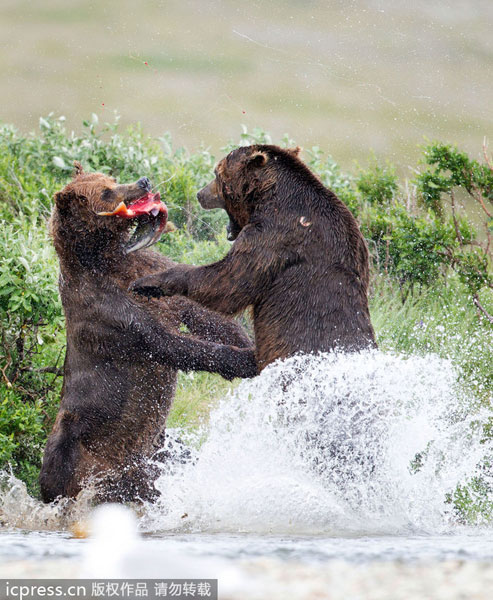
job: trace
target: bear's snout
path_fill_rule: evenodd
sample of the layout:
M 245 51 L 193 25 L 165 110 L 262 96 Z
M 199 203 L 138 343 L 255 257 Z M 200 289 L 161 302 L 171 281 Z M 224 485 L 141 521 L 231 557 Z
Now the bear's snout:
M 150 180 L 146 177 L 142 177 L 137 181 L 137 185 L 147 192 L 151 192 L 151 184 Z
M 224 201 L 220 196 L 217 191 L 217 186 L 215 180 L 214 180 L 206 186 L 197 193 L 197 199 L 203 209 L 225 208 Z

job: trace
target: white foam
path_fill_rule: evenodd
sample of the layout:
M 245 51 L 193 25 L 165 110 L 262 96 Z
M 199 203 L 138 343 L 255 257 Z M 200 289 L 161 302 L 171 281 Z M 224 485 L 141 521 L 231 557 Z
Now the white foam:
M 488 450 L 480 443 L 482 426 L 488 415 L 471 408 L 476 404 L 461 391 L 457 383 L 458 375 L 450 362 L 434 356 L 406 357 L 370 351 L 359 354 L 329 354 L 321 356 L 299 356 L 270 366 L 257 378 L 242 383 L 211 415 L 207 438 L 200 449 L 197 463 L 161 477 L 156 484 L 162 495 L 156 505 L 148 508 L 144 526 L 155 530 L 184 529 L 191 531 L 226 532 L 348 534 L 366 532 L 398 533 L 408 531 L 444 532 L 454 526 L 456 519 L 452 504 L 446 502 L 447 495 L 474 473 L 476 466 Z M 422 466 L 417 473 L 410 466 L 420 454 Z

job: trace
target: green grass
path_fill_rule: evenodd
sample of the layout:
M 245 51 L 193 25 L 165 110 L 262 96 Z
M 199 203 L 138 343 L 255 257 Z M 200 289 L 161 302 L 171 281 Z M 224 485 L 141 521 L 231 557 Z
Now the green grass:
M 424 355 L 432 353 L 451 360 L 460 370 L 463 383 L 470 387 L 474 396 L 489 407 L 493 399 L 493 371 L 490 367 L 493 363 L 493 328 L 485 319 L 479 315 L 468 289 L 455 276 L 451 275 L 446 281 L 437 281 L 435 285 L 418 291 L 410 295 L 402 302 L 398 286 L 382 276 L 376 278 L 370 298 L 370 309 L 372 321 L 375 328 L 379 345 L 382 350 Z M 489 311 L 493 311 L 493 294 L 484 289 L 481 298 L 483 304 Z
M 160 135 L 169 130 L 179 145 L 196 148 L 204 141 L 218 155 L 226 139 L 237 136 L 238 124 L 261 125 L 279 139 L 287 130 L 304 146 L 319 145 L 330 152 L 345 169 L 352 169 L 354 159 L 365 162 L 372 147 L 379 157 L 391 156 L 403 176 L 412 176 L 407 167 L 415 163 L 423 137 L 451 140 L 476 155 L 485 135 L 491 135 L 490 103 L 493 96 L 492 59 L 489 40 L 493 17 L 490 7 L 475 11 L 466 3 L 451 9 L 433 3 L 428 6 L 397 0 L 379 8 L 362 0 L 349 3 L 299 2 L 238 3 L 234 0 L 213 4 L 205 2 L 108 0 L 104 2 L 47 0 L 36 3 L 26 0 L 4 0 L 0 9 L 0 36 L 3 42 L 0 64 L 2 99 L 0 119 L 14 123 L 25 132 L 36 128 L 38 115 L 54 111 L 67 117 L 69 126 L 80 132 L 81 117 L 95 111 L 101 116 L 118 109 L 125 125 L 142 121 L 145 132 Z
M 236 383 L 230 383 L 216 375 L 201 372 L 197 373 L 180 374 L 178 384 L 177 391 L 171 412 L 168 419 L 168 426 L 189 429 L 195 429 L 207 423 L 210 410 L 217 406 L 219 400 L 235 387 Z

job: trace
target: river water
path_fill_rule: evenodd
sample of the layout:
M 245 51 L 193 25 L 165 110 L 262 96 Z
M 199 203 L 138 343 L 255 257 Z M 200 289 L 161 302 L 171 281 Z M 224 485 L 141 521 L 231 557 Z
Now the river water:
M 101 507 L 91 514 L 88 494 L 70 505 L 45 506 L 27 495 L 23 484 L 5 474 L 1 489 L 0 576 L 180 577 L 219 577 L 221 598 L 474 598 L 493 598 L 493 530 L 482 507 L 493 501 L 493 480 L 487 459 L 493 449 L 482 433 L 489 414 L 460 385 L 460 375 L 450 362 L 434 356 L 408 357 L 373 351 L 361 354 L 296 357 L 267 368 L 259 378 L 244 382 L 213 410 L 207 430 L 192 434 L 181 432 L 182 439 L 198 448 L 192 462 L 166 467 L 156 485 L 161 493 L 158 503 L 137 508 Z M 463 512 L 457 500 L 457 488 L 475 497 L 478 510 Z M 89 539 L 74 539 L 74 529 L 89 531 Z

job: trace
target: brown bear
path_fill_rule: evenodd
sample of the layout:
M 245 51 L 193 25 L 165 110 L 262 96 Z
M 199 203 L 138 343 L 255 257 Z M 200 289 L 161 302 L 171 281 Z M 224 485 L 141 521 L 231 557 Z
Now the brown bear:
M 236 322 L 209 311 L 184 298 L 149 301 L 127 293 L 128 284 L 140 274 L 171 268 L 174 263 L 160 253 L 145 249 L 166 230 L 167 210 L 159 195 L 151 193 L 149 180 L 145 177 L 130 185 L 118 185 L 113 178 L 99 173 L 84 173 L 77 164 L 73 181 L 56 195 L 50 226 L 54 245 L 60 261 L 59 287 L 66 321 L 67 344 L 60 409 L 46 447 L 40 477 L 41 493 L 44 501 L 49 502 L 60 496 L 75 497 L 89 478 L 98 479 L 98 497 L 104 500 L 119 501 L 151 498 L 154 492 L 153 484 L 156 474 L 149 465 L 149 460 L 162 444 L 166 420 L 174 394 L 178 369 L 215 371 L 227 379 L 255 376 L 257 369 L 251 342 L 243 330 Z M 188 327 L 190 335 L 178 333 L 181 323 Z
M 341 200 L 318 179 L 298 157 L 299 149 L 288 150 L 272 145 L 254 145 L 236 149 L 219 162 L 212 182 L 197 194 L 199 202 L 205 209 L 224 208 L 229 216 L 229 238 L 235 241 L 229 253 L 220 262 L 200 267 L 178 265 L 164 272 L 138 279 L 130 289 L 146 296 L 185 296 L 209 308 L 230 315 L 252 306 L 257 358 L 260 369 L 279 358 L 285 358 L 297 353 L 309 353 L 337 349 L 355 351 L 375 345 L 374 332 L 370 320 L 367 296 L 369 280 L 368 250 L 354 217 Z

